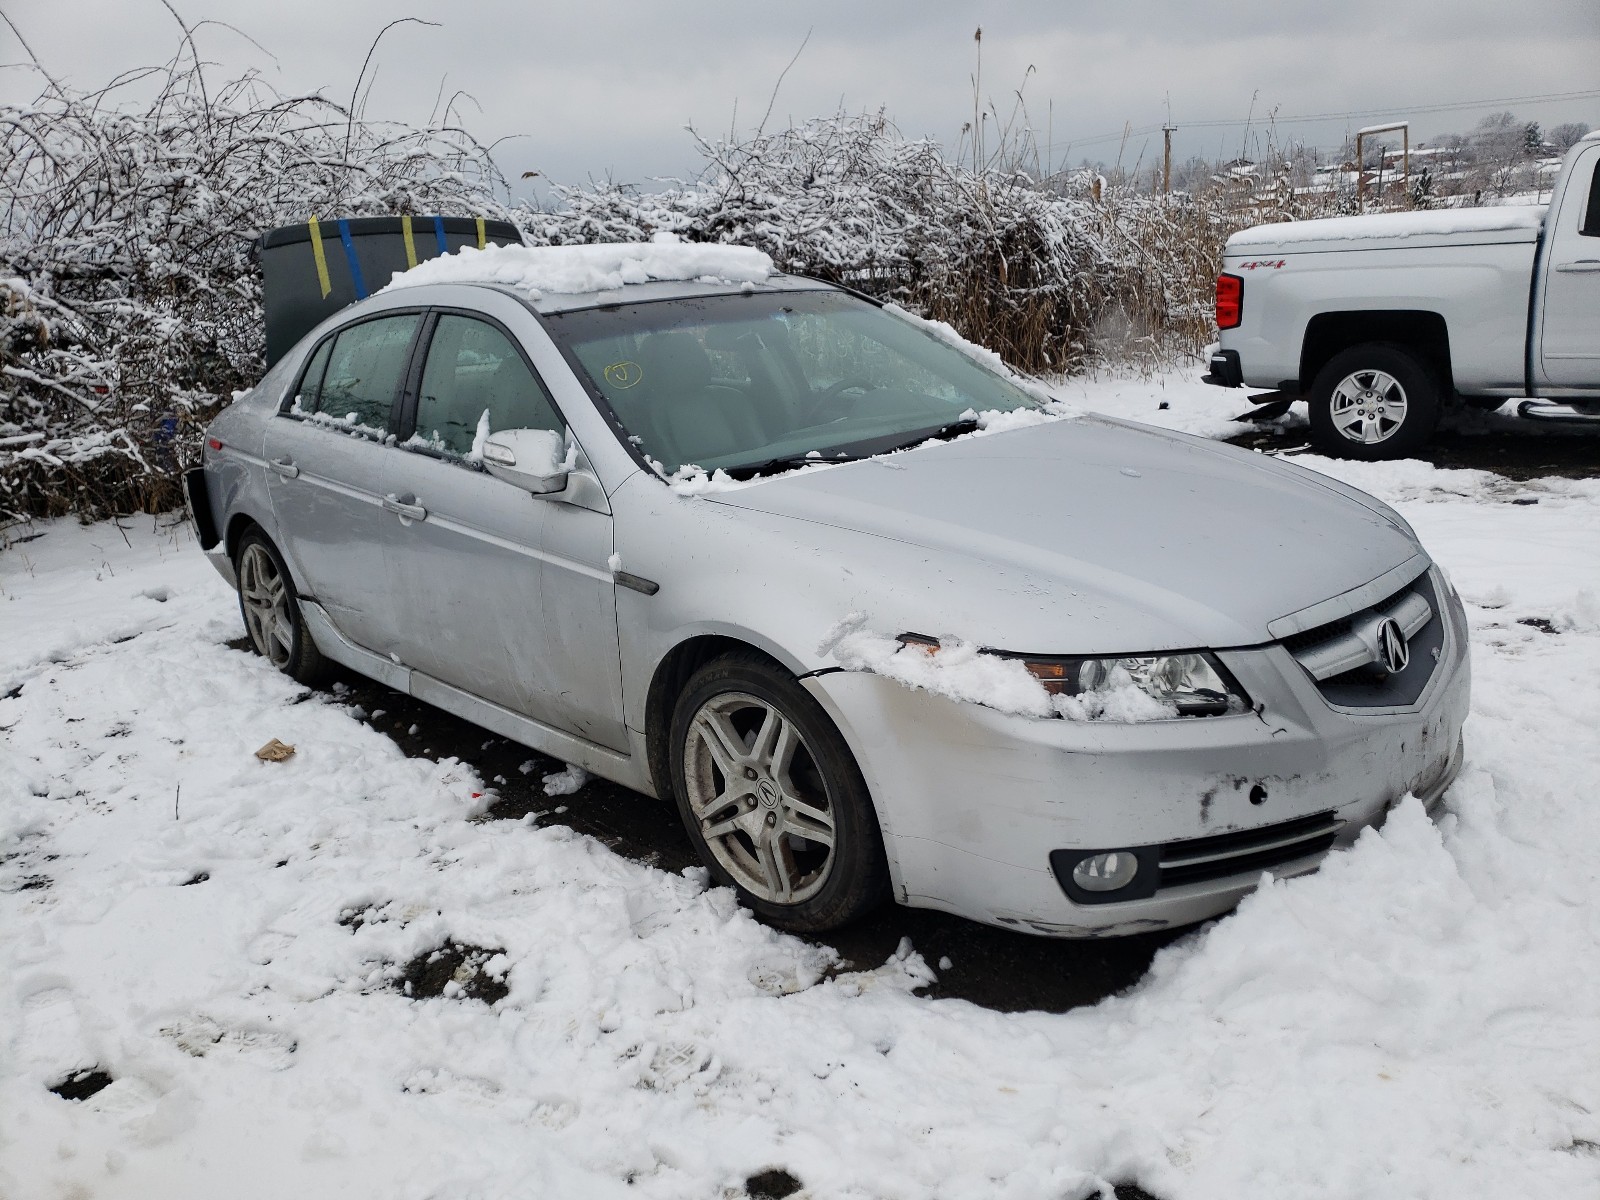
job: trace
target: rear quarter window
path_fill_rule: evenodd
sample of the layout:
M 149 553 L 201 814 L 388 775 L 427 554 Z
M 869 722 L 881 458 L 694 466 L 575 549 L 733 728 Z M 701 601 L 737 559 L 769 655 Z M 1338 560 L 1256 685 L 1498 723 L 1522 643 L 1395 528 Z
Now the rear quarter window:
M 1580 235 L 1600 237 L 1600 156 L 1597 156 L 1594 170 L 1591 174 L 1587 204 L 1582 225 L 1580 231 Z

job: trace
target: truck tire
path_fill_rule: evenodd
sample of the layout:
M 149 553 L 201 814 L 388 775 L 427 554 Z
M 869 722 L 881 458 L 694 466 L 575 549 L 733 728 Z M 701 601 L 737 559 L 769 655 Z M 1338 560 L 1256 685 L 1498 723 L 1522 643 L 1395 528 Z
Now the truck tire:
M 1317 374 L 1308 399 L 1312 442 L 1320 452 L 1333 456 L 1371 461 L 1408 457 L 1425 444 L 1433 433 L 1440 412 L 1441 388 L 1433 369 L 1408 348 L 1393 344 L 1372 342 L 1354 346 L 1335 354 Z

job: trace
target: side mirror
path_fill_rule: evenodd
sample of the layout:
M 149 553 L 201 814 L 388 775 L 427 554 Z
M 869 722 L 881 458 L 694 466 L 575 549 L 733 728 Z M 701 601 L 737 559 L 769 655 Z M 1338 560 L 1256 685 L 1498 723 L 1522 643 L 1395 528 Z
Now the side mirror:
M 535 494 L 559 492 L 566 487 L 570 468 L 566 455 L 565 435 L 557 431 L 534 429 L 511 429 L 494 433 L 484 444 L 482 452 L 483 467 L 493 476 Z

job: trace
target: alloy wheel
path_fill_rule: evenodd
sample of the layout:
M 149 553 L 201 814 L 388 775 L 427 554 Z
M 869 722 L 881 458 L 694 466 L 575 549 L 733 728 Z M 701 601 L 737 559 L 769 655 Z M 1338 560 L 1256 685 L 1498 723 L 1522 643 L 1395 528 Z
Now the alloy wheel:
M 239 560 L 239 587 L 247 630 L 255 648 L 276 668 L 285 669 L 293 652 L 294 630 L 286 582 L 271 554 L 261 542 L 253 542 L 246 547 Z
M 1408 406 L 1407 393 L 1395 377 L 1383 371 L 1370 369 L 1352 372 L 1336 385 L 1330 397 L 1330 417 L 1333 425 L 1346 439 L 1368 445 L 1382 443 L 1395 434 L 1405 422 Z
M 684 747 L 684 774 L 689 807 L 711 854 L 739 885 L 760 899 L 783 906 L 803 903 L 824 886 L 834 865 L 835 815 L 825 780 L 795 723 L 770 702 L 744 692 L 719 694 L 701 705 L 690 721 Z

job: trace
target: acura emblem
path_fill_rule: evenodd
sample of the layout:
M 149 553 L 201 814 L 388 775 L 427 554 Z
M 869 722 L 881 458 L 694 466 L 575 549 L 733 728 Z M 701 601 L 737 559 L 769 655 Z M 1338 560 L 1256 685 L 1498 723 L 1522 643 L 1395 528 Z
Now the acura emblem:
M 1409 649 L 1403 632 L 1397 622 L 1391 618 L 1386 618 L 1379 624 L 1376 633 L 1380 662 L 1390 674 L 1396 674 L 1404 670 L 1409 664 Z

